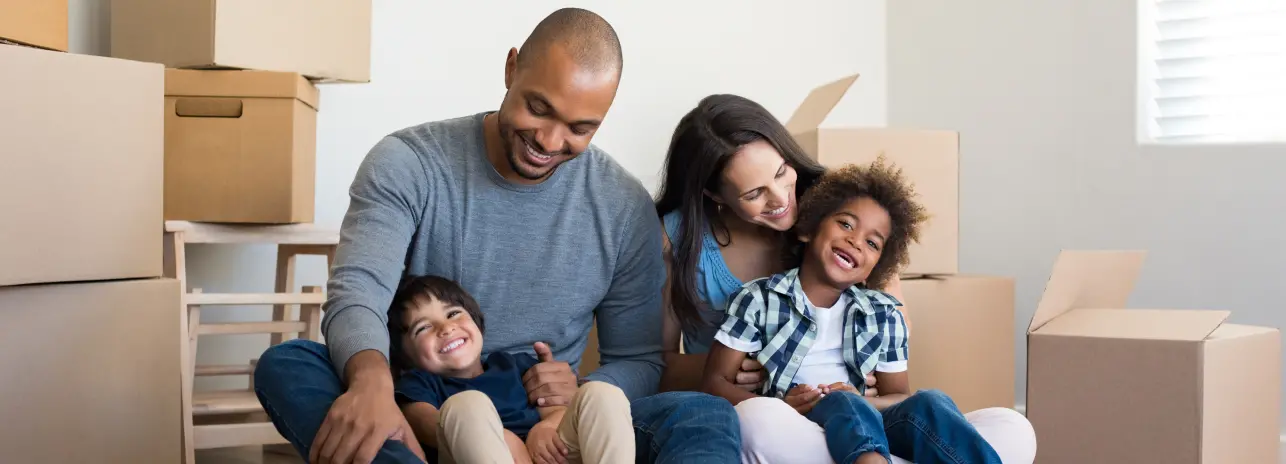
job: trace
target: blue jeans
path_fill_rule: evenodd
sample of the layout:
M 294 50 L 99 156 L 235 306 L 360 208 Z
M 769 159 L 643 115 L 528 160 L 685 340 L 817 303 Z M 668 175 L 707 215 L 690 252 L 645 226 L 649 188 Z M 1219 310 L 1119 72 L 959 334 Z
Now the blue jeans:
M 893 454 L 917 464 L 1002 464 L 995 451 L 968 422 L 952 400 L 945 394 L 936 390 L 922 390 L 903 401 L 881 412 L 860 396 L 846 392 L 831 393 L 821 400 L 806 416 L 823 428 L 828 449 L 834 461 L 841 464 L 852 463 L 863 453 L 876 452 L 888 459 Z
M 739 463 L 740 429 L 735 410 L 726 400 L 709 395 L 692 392 L 669 392 L 631 401 L 631 408 L 636 435 L 637 461 L 641 463 Z M 302 457 L 307 458 L 314 438 L 333 403 L 344 391 L 341 379 L 332 366 L 327 346 L 307 340 L 293 340 L 269 348 L 258 361 L 254 375 L 254 383 L 256 394 L 279 432 L 295 447 Z M 403 443 L 389 440 L 385 443 L 375 459 L 376 463 L 422 463 Z M 431 449 L 426 449 L 426 454 L 435 455 Z

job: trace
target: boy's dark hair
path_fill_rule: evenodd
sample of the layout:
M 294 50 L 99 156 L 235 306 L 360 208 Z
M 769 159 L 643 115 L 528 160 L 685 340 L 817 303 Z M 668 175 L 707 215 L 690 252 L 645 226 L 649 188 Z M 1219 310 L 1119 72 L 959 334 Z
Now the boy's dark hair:
M 401 282 L 388 310 L 388 327 L 390 335 L 390 351 L 395 373 L 411 365 L 401 348 L 401 338 L 409 329 L 403 320 L 410 304 L 418 297 L 428 296 L 447 305 L 463 308 L 478 327 L 480 333 L 485 333 L 484 319 L 478 303 L 464 288 L 452 280 L 432 275 L 407 276 Z
M 914 186 L 904 178 L 901 169 L 887 163 L 882 154 L 868 166 L 849 165 L 827 172 L 804 196 L 800 202 L 796 230 L 799 236 L 813 237 L 822 222 L 848 202 L 861 197 L 871 198 L 888 212 L 891 220 L 891 232 L 884 245 L 881 256 L 865 283 L 867 288 L 880 289 L 897 273 L 898 268 L 909 263 L 908 249 L 911 242 L 918 242 L 922 224 L 928 217 L 925 208 L 915 201 Z M 796 264 L 802 256 L 801 252 L 796 255 Z

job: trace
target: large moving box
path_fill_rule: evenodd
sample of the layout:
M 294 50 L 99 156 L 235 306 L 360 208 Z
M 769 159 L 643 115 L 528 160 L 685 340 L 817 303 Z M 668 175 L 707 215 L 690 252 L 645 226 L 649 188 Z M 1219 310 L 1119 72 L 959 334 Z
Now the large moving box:
M 927 208 L 930 218 L 922 232 L 919 242 L 910 247 L 911 265 L 902 271 L 904 275 L 925 275 L 954 274 L 958 272 L 959 172 L 959 134 L 951 131 L 942 131 L 878 128 L 822 127 L 826 117 L 858 78 L 854 75 L 814 89 L 795 111 L 786 126 L 804 150 L 828 168 L 848 164 L 868 164 L 883 153 L 890 162 L 901 168 L 909 180 L 913 182 L 921 203 Z
M 1027 413 L 1040 440 L 1039 463 L 1278 463 L 1281 370 L 1280 333 L 1278 329 L 1224 323 L 1229 311 L 1124 309 L 1142 266 L 1144 252 L 1127 251 L 1065 251 L 1060 253 L 1028 331 L 1028 380 Z
M 179 357 L 180 291 L 178 281 L 169 278 L 107 282 L 0 287 L 0 338 L 5 346 L 0 352 L 0 370 L 5 373 L 0 389 L 0 449 L 5 453 L 0 461 L 16 463 L 92 462 L 111 463 L 180 463 L 180 361 Z
M 964 412 L 991 407 L 1013 408 L 1015 404 L 1015 286 L 1012 278 L 974 275 L 956 275 L 944 277 L 905 279 L 901 284 L 906 303 L 906 314 L 910 324 L 910 385 L 913 391 L 921 389 L 937 389 L 947 393 Z
M 300 73 L 314 79 L 353 82 L 369 82 L 371 23 L 371 0 L 113 0 L 111 15 L 111 54 L 115 57 L 160 63 L 172 68 L 231 68 Z
M 68 1 L 62 0 L 0 0 L 0 42 L 9 41 L 39 47 L 63 51 L 68 50 Z
M 12 45 L 0 45 L 0 167 L 0 280 L 0 286 L 33 283 L 154 277 L 162 273 L 163 68 L 156 64 L 56 52 Z
M 288 223 L 311 222 L 314 217 L 316 137 L 316 122 L 319 94 L 315 86 L 298 74 L 256 71 L 202 71 L 170 69 L 166 71 L 165 96 L 165 219 L 172 220 L 242 223 Z

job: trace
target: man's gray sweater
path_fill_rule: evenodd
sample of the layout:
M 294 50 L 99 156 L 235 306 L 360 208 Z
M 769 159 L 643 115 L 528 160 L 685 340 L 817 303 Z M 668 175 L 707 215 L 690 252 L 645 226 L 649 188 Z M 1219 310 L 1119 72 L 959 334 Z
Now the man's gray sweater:
M 506 181 L 487 160 L 481 114 L 420 125 L 395 132 L 375 145 L 362 163 L 350 190 L 350 205 L 342 225 L 340 243 L 329 283 L 323 328 L 334 366 L 341 375 L 349 358 L 362 350 L 378 350 L 388 356 L 387 310 L 402 275 L 434 274 L 458 281 L 479 302 L 485 318 L 484 355 L 498 350 L 531 353 L 534 341 L 548 342 L 557 358 L 578 367 L 592 323 L 597 316 L 602 367 L 588 377 L 620 386 L 631 400 L 656 392 L 662 367 L 661 346 L 663 263 L 660 223 L 648 193 L 640 182 L 594 145 L 578 157 L 562 164 L 547 180 L 532 186 Z

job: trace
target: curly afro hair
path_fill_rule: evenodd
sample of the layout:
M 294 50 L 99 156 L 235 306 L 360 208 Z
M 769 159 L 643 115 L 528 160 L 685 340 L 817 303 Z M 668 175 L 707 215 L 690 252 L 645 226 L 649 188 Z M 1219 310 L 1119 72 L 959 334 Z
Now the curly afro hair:
M 901 168 L 888 164 L 882 153 L 874 162 L 867 166 L 848 165 L 827 172 L 801 199 L 796 227 L 797 235 L 804 237 L 813 236 L 822 222 L 852 200 L 863 197 L 869 197 L 884 208 L 890 216 L 892 229 L 879 259 L 865 283 L 867 288 L 880 289 L 896 274 L 899 268 L 909 263 L 909 244 L 918 241 L 922 225 L 928 218 L 925 208 L 914 200 L 916 196 L 913 185 L 903 177 Z M 801 248 L 795 256 L 796 264 L 803 253 Z

